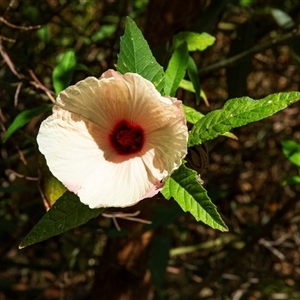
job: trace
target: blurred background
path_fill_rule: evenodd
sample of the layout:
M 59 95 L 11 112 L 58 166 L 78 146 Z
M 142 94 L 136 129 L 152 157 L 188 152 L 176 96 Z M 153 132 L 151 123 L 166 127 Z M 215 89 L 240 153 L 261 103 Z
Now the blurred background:
M 300 205 L 299 184 L 284 184 L 285 179 L 299 175 L 300 157 L 298 166 L 290 162 L 283 153 L 282 141 L 291 140 L 300 143 L 300 104 L 295 104 L 265 120 L 232 131 L 239 140 L 219 137 L 208 143 L 210 163 L 201 176 L 205 187 L 229 228 L 229 232 L 222 233 L 197 222 L 188 214 L 184 214 L 174 201 L 166 201 L 160 196 L 124 210 L 111 210 L 81 227 L 22 250 L 17 249 L 20 242 L 46 212 L 42 190 L 45 165 L 38 151 L 35 138 L 41 121 L 46 118 L 47 113 L 39 114 L 1 145 L 0 170 L 0 299 L 34 299 L 164 299 L 168 300 L 187 299 L 300 299 Z M 23 111 L 51 103 L 48 97 L 55 97 L 53 90 L 52 73 L 62 54 L 71 49 L 75 51 L 77 64 L 72 83 L 91 75 L 98 77 L 116 63 L 120 37 L 124 31 L 124 16 L 130 16 L 141 29 L 159 63 L 165 68 L 170 57 L 170 45 L 173 35 L 181 31 L 207 32 L 216 38 L 215 44 L 202 52 L 195 52 L 193 56 L 198 66 L 201 87 L 207 98 L 209 106 L 202 102 L 196 106 L 195 95 L 179 89 L 176 96 L 203 113 L 220 108 L 230 98 L 248 96 L 258 99 L 276 92 L 299 90 L 300 41 L 299 37 L 300 5 L 298 0 L 120 0 L 70 0 L 20 1 L 0 0 L 0 128 L 2 137 L 13 120 Z M 50 193 L 55 193 L 56 185 L 50 185 Z

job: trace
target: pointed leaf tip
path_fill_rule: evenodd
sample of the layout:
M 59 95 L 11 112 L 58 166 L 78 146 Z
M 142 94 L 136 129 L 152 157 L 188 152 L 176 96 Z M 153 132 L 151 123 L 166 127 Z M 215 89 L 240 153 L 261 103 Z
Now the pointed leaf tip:
M 208 196 L 207 192 L 204 188 L 199 182 L 196 172 L 188 168 L 184 165 L 180 165 L 182 166 L 174 172 L 171 177 L 166 182 L 162 191 L 162 193 L 166 199 L 174 198 L 174 199 L 181 207 L 185 212 L 190 212 L 194 216 L 197 221 L 201 221 L 214 229 L 222 231 L 228 231 L 228 228 L 222 219 L 217 211 L 216 207 Z
M 123 74 L 127 72 L 137 73 L 146 79 L 152 82 L 158 91 L 162 94 L 165 84 L 165 77 L 163 69 L 157 62 L 152 53 L 147 42 L 144 38 L 142 33 L 135 23 L 131 18 L 127 17 L 124 35 L 121 37 L 120 44 L 120 51 L 119 53 L 116 67 L 119 72 Z
M 261 120 L 270 116 L 300 100 L 300 92 L 284 92 L 282 93 L 272 94 L 260 100 L 256 100 L 246 97 L 231 99 L 226 102 L 222 109 L 212 111 L 199 120 L 194 126 L 189 135 L 189 146 L 193 146 L 214 138 L 229 131 L 233 128 L 237 128 L 250 123 Z
M 23 248 L 42 241 L 82 225 L 86 223 L 91 219 L 96 217 L 105 210 L 105 208 L 91 209 L 86 205 L 80 202 L 79 198 L 71 192 L 67 191 L 59 198 L 49 210 L 29 233 L 20 244 L 19 249 Z

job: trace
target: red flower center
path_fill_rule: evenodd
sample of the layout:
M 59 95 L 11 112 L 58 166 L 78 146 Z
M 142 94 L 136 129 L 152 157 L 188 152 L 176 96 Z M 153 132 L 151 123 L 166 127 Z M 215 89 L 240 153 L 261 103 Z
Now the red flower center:
M 118 154 L 124 154 L 122 155 L 132 154 L 138 152 L 142 149 L 144 142 L 144 130 L 138 125 L 134 123 L 124 120 L 120 120 L 114 127 L 110 135 L 109 134 L 109 139 L 111 144 Z

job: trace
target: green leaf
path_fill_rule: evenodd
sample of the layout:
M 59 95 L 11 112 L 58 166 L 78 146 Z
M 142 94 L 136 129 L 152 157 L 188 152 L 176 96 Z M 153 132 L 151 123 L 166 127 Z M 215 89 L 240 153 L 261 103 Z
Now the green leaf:
M 14 133 L 20 128 L 27 124 L 29 122 L 35 117 L 41 114 L 50 110 L 53 106 L 52 104 L 46 104 L 40 106 L 36 108 L 25 110 L 23 111 L 19 114 L 17 116 L 8 128 L 3 138 L 3 142 L 6 142 L 12 135 Z
M 186 42 L 188 47 L 188 51 L 195 51 L 197 50 L 202 51 L 204 50 L 215 42 L 215 38 L 207 33 L 204 32 L 200 34 L 201 33 L 193 32 L 181 32 L 179 33 L 173 37 L 173 41 L 172 46 L 173 48 L 177 48 L 181 43 Z
M 73 50 L 69 50 L 64 54 L 55 68 L 54 68 L 52 76 L 53 83 L 54 89 L 56 93 L 57 94 L 69 86 L 73 77 L 74 72 L 76 67 L 76 59 L 75 54 Z
M 248 97 L 236 98 L 227 101 L 222 109 L 213 111 L 209 113 L 195 124 L 189 135 L 189 146 L 192 146 L 203 143 L 204 141 L 212 139 L 234 128 L 242 126 L 268 117 L 296 102 L 300 99 L 300 92 L 286 92 L 284 93 L 279 93 L 270 95 L 260 100 L 254 100 Z
M 43 183 L 43 191 L 47 200 L 52 204 L 54 204 L 56 200 L 60 198 L 66 191 L 66 189 L 65 187 L 57 178 L 50 174 L 48 174 L 48 175 Z
M 181 167 L 173 173 L 171 177 L 166 182 L 162 191 L 162 193 L 167 200 L 173 197 L 185 212 L 190 212 L 194 216 L 197 221 L 201 221 L 211 227 L 218 230 L 223 231 L 227 231 L 228 229 L 226 225 L 221 218 L 216 209 L 216 207 L 211 201 L 207 194 L 207 192 L 201 184 L 199 183 L 196 172 L 185 167 L 185 165 L 181 165 Z
M 44 156 L 43 155 L 39 155 L 38 160 L 40 178 L 39 183 L 40 190 L 43 196 L 44 204 L 44 205 L 48 210 L 67 190 L 67 189 L 50 171 L 47 164 L 46 165 L 46 160 Z
M 151 223 L 149 224 L 145 224 L 144 231 L 151 230 L 159 228 L 166 227 L 170 224 L 173 224 L 178 218 L 184 214 L 184 213 L 180 207 L 176 202 L 170 202 L 166 203 L 165 202 L 161 203 L 155 203 L 151 204 L 150 208 L 153 213 L 151 216 Z
M 141 32 L 133 20 L 127 17 L 126 22 L 125 32 L 120 41 L 120 50 L 116 67 L 119 72 L 123 74 L 127 72 L 137 73 L 154 84 L 157 90 L 162 93 L 165 85 L 165 79 L 163 69 L 157 62 L 152 53 L 149 47 L 147 42 L 144 38 Z
M 181 83 L 180 81 L 179 87 L 185 90 L 190 92 L 195 93 L 195 90 L 191 81 L 184 79 L 182 79 Z
M 148 262 L 148 266 L 150 270 L 151 274 L 151 278 L 152 282 L 157 289 L 161 288 L 165 277 L 166 269 L 168 265 L 169 255 L 171 243 L 171 238 L 168 236 L 160 236 L 155 234 L 151 241 L 151 245 Z
M 68 191 L 63 194 L 63 196 L 58 199 L 50 209 L 42 218 L 37 224 L 29 233 L 22 242 L 19 247 L 20 249 L 28 246 L 42 241 L 82 225 L 89 221 L 91 219 L 96 217 L 105 210 L 105 208 L 91 209 L 86 205 L 80 202 L 79 198 L 74 194 Z
M 44 42 L 46 43 L 50 41 L 51 39 L 51 33 L 50 26 L 48 25 L 44 25 L 46 26 L 43 26 L 36 31 L 36 33 L 39 39 Z
M 221 135 L 235 140 L 238 140 L 238 137 L 234 134 L 230 132 L 225 132 L 227 133 L 224 133 Z
M 289 161 L 299 167 L 300 167 L 300 144 L 297 143 L 291 140 L 285 140 L 280 142 L 283 148 L 283 152 L 285 156 L 289 159 Z
M 196 124 L 199 120 L 205 116 L 201 113 L 193 108 L 183 104 L 183 110 L 184 110 L 187 122 L 191 123 L 192 124 Z
M 113 36 L 116 30 L 116 24 L 105 24 L 107 25 L 102 25 L 99 30 L 94 33 L 91 37 L 92 42 L 98 42 L 102 41 L 107 38 L 109 38 Z
M 276 22 L 278 26 L 279 26 L 283 29 L 288 30 L 294 29 L 292 28 L 296 27 L 296 24 L 291 16 L 285 12 L 279 9 L 275 8 L 271 8 L 270 10 L 271 14 Z
M 41 15 L 39 10 L 36 6 L 32 5 L 26 5 L 22 10 L 22 14 L 23 12 L 25 18 L 31 23 L 35 24 L 39 24 Z
M 205 116 L 206 115 L 204 115 L 198 111 L 191 107 L 187 106 L 183 104 L 182 106 L 186 117 L 187 122 L 191 123 L 192 124 L 196 124 L 199 120 Z M 238 139 L 233 133 L 229 132 L 226 132 L 221 135 L 224 136 L 234 139 L 238 140 Z
M 197 66 L 195 62 L 192 57 L 189 57 L 188 62 L 187 69 L 189 77 L 190 78 L 194 88 L 196 97 L 196 104 L 199 105 L 200 103 L 200 83 Z
M 293 185 L 300 184 L 300 176 L 294 176 L 290 177 L 285 180 L 284 179 L 283 185 L 285 186 L 289 185 Z
M 171 97 L 175 96 L 176 91 L 180 83 L 184 77 L 186 72 L 189 56 L 186 43 L 184 42 L 177 48 L 175 50 L 170 60 L 167 68 L 165 74 L 165 88 L 164 92 L 166 95 L 170 95 Z
M 185 90 L 190 92 L 195 93 L 195 90 L 192 82 L 184 79 L 182 79 L 179 85 L 179 87 Z M 200 98 L 203 98 L 204 101 L 207 106 L 209 106 L 209 104 L 205 93 L 201 88 L 200 94 Z

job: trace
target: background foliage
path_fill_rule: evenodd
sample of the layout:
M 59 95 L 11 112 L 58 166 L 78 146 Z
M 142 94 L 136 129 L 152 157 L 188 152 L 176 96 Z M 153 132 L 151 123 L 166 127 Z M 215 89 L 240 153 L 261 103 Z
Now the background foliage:
M 131 239 L 130 230 L 126 226 L 132 223 L 130 215 L 121 215 L 125 220 L 117 222 L 123 230 L 117 231 L 113 218 L 103 215 L 82 227 L 28 248 L 18 251 L 18 246 L 25 236 L 45 213 L 43 201 L 46 185 L 51 195 L 57 190 L 57 182 L 49 182 L 48 176 L 40 177 L 43 162 L 37 149 L 35 138 L 39 125 L 49 111 L 50 100 L 63 87 L 52 84 L 60 80 L 53 80 L 65 66 L 60 64 L 63 55 L 68 55 L 72 73 L 62 80 L 63 84 L 73 83 L 89 75 L 100 76 L 102 72 L 116 64 L 120 37 L 124 30 L 124 17 L 129 15 L 138 23 L 158 61 L 166 69 L 172 50 L 170 46 L 174 35 L 181 31 L 207 32 L 216 38 L 215 43 L 204 51 L 192 53 L 199 73 L 201 88 L 210 105 L 183 89 L 177 91 L 177 97 L 201 112 L 206 113 L 219 108 L 230 98 L 245 96 L 261 98 L 275 92 L 299 90 L 299 60 L 298 30 L 300 6 L 297 1 L 177 1 L 71 1 L 1 1 L 0 51 L 2 58 L 0 74 L 1 137 L 18 114 L 31 109 L 41 109 L 29 123 L 12 133 L 10 138 L 1 145 L 0 230 L 1 246 L 0 299 L 98 299 L 97 286 L 107 284 L 99 272 L 106 263 L 115 264 L 110 246 Z M 196 221 L 188 214 L 183 214 L 177 206 L 157 198 L 150 208 L 155 212 L 147 218 L 153 221 L 144 228 L 145 233 L 153 231 L 152 245 L 143 262 L 151 271 L 155 288 L 155 297 L 161 299 L 298 299 L 300 281 L 299 188 L 296 184 L 299 173 L 298 146 L 284 141 L 289 140 L 299 143 L 299 103 L 294 105 L 270 118 L 232 131 L 240 140 L 219 137 L 209 143 L 210 163 L 202 177 L 205 186 L 229 228 L 229 233 L 217 232 Z M 116 279 L 106 287 L 112 290 L 119 286 Z M 135 277 L 128 277 L 135 284 Z

